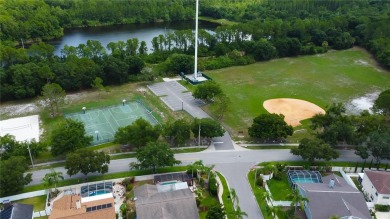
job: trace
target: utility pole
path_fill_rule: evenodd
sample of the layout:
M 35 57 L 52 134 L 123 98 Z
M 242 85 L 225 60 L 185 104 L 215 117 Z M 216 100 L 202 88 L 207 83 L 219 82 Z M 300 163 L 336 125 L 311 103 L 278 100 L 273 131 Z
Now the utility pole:
M 28 144 L 27 145 L 27 146 L 29 154 L 31 161 L 32 166 L 34 169 L 34 165 L 32 157 L 30 148 Z
M 198 145 L 200 148 L 200 138 L 201 124 L 199 120 L 199 124 L 198 137 Z
M 197 58 L 198 50 L 197 52 L 198 48 L 198 10 L 199 0 L 196 0 L 196 17 L 195 21 L 196 19 L 195 36 L 195 55 L 194 72 L 194 79 L 197 80 L 198 75 L 197 70 L 198 72 L 197 67 Z

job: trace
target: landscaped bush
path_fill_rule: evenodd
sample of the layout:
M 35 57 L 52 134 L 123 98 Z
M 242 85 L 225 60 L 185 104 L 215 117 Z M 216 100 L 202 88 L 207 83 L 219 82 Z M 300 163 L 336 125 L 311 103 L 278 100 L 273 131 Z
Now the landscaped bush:
M 375 210 L 381 212 L 389 212 L 390 210 L 390 205 L 381 205 L 377 204 L 376 206 L 375 204 Z
M 196 203 L 197 207 L 199 207 L 201 203 L 201 200 L 198 196 L 196 199 Z
M 134 183 L 135 179 L 134 177 L 128 177 L 122 180 L 122 185 L 126 187 L 126 189 L 128 185 Z
M 261 187 L 263 186 L 263 178 L 260 176 L 258 176 L 256 180 L 256 184 Z
M 132 184 L 128 184 L 126 187 L 127 192 L 129 192 L 133 189 L 133 185 Z
M 217 189 L 218 185 L 217 187 L 217 182 L 215 176 L 214 176 L 210 177 L 210 178 L 208 186 L 209 184 L 209 190 L 211 194 L 216 196 L 218 193 Z
M 203 178 L 200 178 L 199 183 L 201 187 L 204 187 L 205 183 Z

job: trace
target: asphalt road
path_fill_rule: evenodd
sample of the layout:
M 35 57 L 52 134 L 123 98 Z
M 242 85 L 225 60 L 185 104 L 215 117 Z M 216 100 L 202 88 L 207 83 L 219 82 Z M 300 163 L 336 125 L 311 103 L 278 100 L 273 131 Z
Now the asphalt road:
M 248 214 L 248 218 L 252 219 L 262 218 L 260 211 L 254 198 L 247 180 L 246 176 L 251 167 L 260 162 L 269 161 L 296 160 L 300 160 L 299 157 L 290 154 L 290 150 L 219 150 L 211 151 L 207 150 L 202 152 L 194 153 L 176 154 L 175 158 L 182 161 L 182 165 L 186 165 L 198 160 L 203 160 L 204 165 L 216 164 L 215 169 L 223 174 L 226 178 L 230 186 L 235 189 L 240 201 L 240 208 Z M 129 171 L 128 163 L 136 161 L 135 157 L 126 159 L 114 160 L 110 162 L 109 173 Z M 361 159 L 355 155 L 353 150 L 341 150 L 339 161 L 361 161 Z M 44 170 L 34 171 L 32 176 L 33 180 L 29 185 L 39 184 L 46 173 L 47 173 L 51 170 L 46 169 Z M 66 170 L 62 167 L 59 167 L 54 170 L 63 172 L 65 179 L 71 178 L 66 174 Z M 70 177 L 72 178 L 81 178 L 85 176 L 82 173 L 77 175 Z M 99 174 L 91 174 L 87 176 L 97 175 Z

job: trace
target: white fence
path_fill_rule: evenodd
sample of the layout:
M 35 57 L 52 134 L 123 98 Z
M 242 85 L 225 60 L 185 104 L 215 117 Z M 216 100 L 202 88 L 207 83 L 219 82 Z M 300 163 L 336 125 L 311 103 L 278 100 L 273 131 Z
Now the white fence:
M 37 191 L 25 193 L 11 196 L 0 198 L 0 203 L 4 202 L 5 201 L 10 201 L 10 202 L 23 199 L 39 196 L 46 195 L 47 193 L 47 191 L 45 190 L 39 190 L 41 191 Z

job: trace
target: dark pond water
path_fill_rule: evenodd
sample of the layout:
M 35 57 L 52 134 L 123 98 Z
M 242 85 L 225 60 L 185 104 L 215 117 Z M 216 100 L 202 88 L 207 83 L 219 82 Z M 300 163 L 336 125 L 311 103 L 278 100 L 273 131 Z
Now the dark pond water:
M 111 42 L 123 41 L 125 42 L 131 38 L 138 38 L 140 42 L 145 41 L 150 52 L 151 48 L 151 42 L 154 37 L 169 31 L 189 29 L 195 29 L 195 21 L 191 22 L 185 22 L 163 23 L 139 24 L 119 25 L 98 27 L 78 28 L 65 30 L 63 37 L 58 39 L 46 42 L 55 47 L 55 55 L 61 56 L 61 50 L 65 45 L 77 47 L 80 44 L 86 44 L 87 40 L 98 40 L 106 48 L 107 44 Z M 217 24 L 203 21 L 199 21 L 199 28 L 212 32 L 217 28 Z

